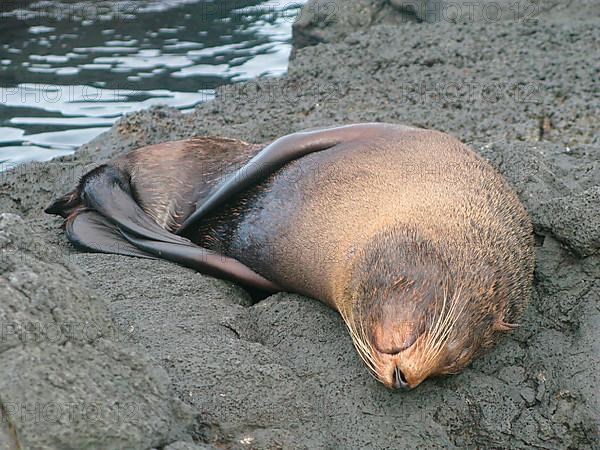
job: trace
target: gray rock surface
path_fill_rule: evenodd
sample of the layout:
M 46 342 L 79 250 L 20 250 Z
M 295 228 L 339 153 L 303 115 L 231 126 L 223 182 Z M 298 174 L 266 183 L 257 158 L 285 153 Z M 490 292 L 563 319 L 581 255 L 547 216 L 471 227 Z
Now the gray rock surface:
M 214 450 L 217 448 L 212 446 L 202 444 L 200 445 L 188 442 L 182 441 L 178 441 L 165 447 L 164 446 L 164 450 Z
M 404 5 L 398 8 L 384 0 L 359 0 L 350 2 L 342 0 L 309 0 L 293 23 L 293 44 L 295 49 L 318 44 L 335 42 L 340 40 L 356 30 L 369 28 L 375 24 L 385 23 L 390 24 L 399 24 L 405 22 L 416 22 L 420 20 L 416 12 L 422 9 Z
M 358 0 L 350 2 L 343 0 L 309 0 L 293 24 L 294 48 L 297 49 L 321 43 L 330 43 L 339 41 L 358 30 L 364 30 L 380 24 L 398 25 L 418 22 L 460 24 L 467 25 L 473 23 L 495 24 L 509 22 L 527 24 L 532 24 L 539 20 L 563 22 L 576 18 L 597 18 L 600 14 L 600 3 L 594 0 L 576 0 L 566 2 L 559 0 L 536 1 L 532 0 Z
M 129 344 L 113 322 L 106 302 L 91 291 L 83 273 L 66 262 L 31 228 L 16 215 L 4 213 L 0 218 L 0 394 L 2 436 L 7 448 L 39 449 L 62 448 L 144 449 L 153 445 L 164 444 L 183 434 L 186 419 L 184 409 L 178 400 L 174 400 L 171 384 L 164 369 L 152 363 L 146 352 L 138 350 Z
M 125 403 L 135 392 L 146 407 L 138 411 L 146 419 L 129 428 L 116 427 L 112 438 L 134 443 L 131 448 L 192 445 L 225 448 L 482 448 L 551 449 L 598 448 L 600 415 L 600 266 L 597 207 L 600 164 L 597 91 L 599 18 L 581 16 L 572 3 L 561 14 L 528 22 L 418 23 L 374 24 L 331 42 L 298 50 L 286 78 L 245 83 L 221 89 L 217 99 L 185 115 L 166 107 L 130 114 L 73 156 L 43 164 L 30 164 L 1 175 L 0 210 L 22 215 L 23 224 L 11 218 L 10 232 L 28 259 L 6 266 L 0 281 L 19 290 L 0 305 L 4 321 L 17 321 L 24 305 L 14 305 L 18 295 L 46 302 L 38 317 L 52 324 L 72 316 L 96 325 L 91 329 L 116 330 L 121 339 L 108 339 L 106 331 L 94 340 L 69 340 L 64 345 L 8 346 L 1 355 L 0 404 L 29 399 L 88 399 L 91 391 L 108 402 L 108 395 Z M 459 376 L 428 381 L 410 393 L 389 392 L 369 376 L 359 360 L 339 315 L 312 299 L 281 293 L 253 305 L 242 288 L 164 262 L 76 252 L 64 239 L 57 220 L 40 212 L 53 195 L 66 191 L 86 169 L 113 156 L 142 145 L 194 135 L 215 134 L 262 142 L 298 129 L 359 121 L 390 121 L 440 129 L 460 137 L 493 163 L 516 189 L 531 215 L 537 231 L 537 261 L 534 296 L 518 330 Z M 100 436 L 106 426 L 97 422 L 78 422 L 76 428 L 53 422 L 34 432 L 28 422 L 15 423 L 9 410 L 9 422 L 20 439 L 46 439 L 47 448 L 64 448 L 50 440 L 50 429 L 64 439 Z M 191 425 L 177 414 L 177 401 L 183 402 L 192 415 Z M 76 378 L 62 378 L 68 360 Z
M 552 231 L 554 235 L 564 243 L 576 254 L 582 258 L 597 253 L 600 248 L 600 206 L 600 186 L 595 186 L 582 192 L 548 200 L 541 205 L 543 215 L 539 224 Z

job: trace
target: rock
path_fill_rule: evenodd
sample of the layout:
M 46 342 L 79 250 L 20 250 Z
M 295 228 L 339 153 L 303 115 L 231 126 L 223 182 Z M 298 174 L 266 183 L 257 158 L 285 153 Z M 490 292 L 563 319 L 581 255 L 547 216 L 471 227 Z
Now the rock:
M 524 387 L 521 391 L 520 393 L 522 397 L 525 401 L 528 406 L 532 406 L 535 402 L 536 398 L 536 393 L 532 388 L 528 387 Z
M 179 441 L 164 447 L 164 450 L 215 450 L 218 448 L 213 446 L 205 445 L 199 445 L 189 442 Z
M 2 433 L 15 436 L 21 448 L 62 449 L 66 448 L 143 449 L 162 443 L 181 434 L 186 424 L 184 410 L 173 396 L 168 376 L 147 357 L 125 341 L 113 324 L 106 303 L 89 291 L 81 281 L 83 274 L 63 261 L 57 249 L 36 236 L 37 229 L 28 227 L 17 215 L 0 213 L 0 250 L 2 254 L 0 272 L 0 397 Z
M 368 28 L 375 24 L 381 23 L 396 24 L 404 22 L 414 22 L 419 21 L 422 8 L 406 5 L 402 7 L 394 6 L 383 0 L 360 0 L 349 2 L 342 0 L 309 0 L 293 23 L 293 38 L 294 48 L 297 49 L 321 43 L 328 43 L 340 41 L 355 31 Z M 430 3 L 427 1 L 418 3 Z
M 551 232 L 554 236 L 569 247 L 578 257 L 586 257 L 596 253 L 600 250 L 600 186 L 596 186 L 582 192 L 548 200 L 540 205 L 542 213 L 540 225 Z
M 508 366 L 501 369 L 497 377 L 502 380 L 508 384 L 512 384 L 519 385 L 523 383 L 526 378 L 524 369 L 522 367 L 514 366 Z
M 293 40 L 294 50 L 322 43 L 340 42 L 356 31 L 365 30 L 380 24 L 396 25 L 420 23 L 467 24 L 494 24 L 510 22 L 527 26 L 531 34 L 536 33 L 536 25 L 540 19 L 563 23 L 575 17 L 582 18 L 597 18 L 600 14 L 600 4 L 592 0 L 582 0 L 567 2 L 556 0 L 541 2 L 526 0 L 490 0 L 455 2 L 444 0 L 360 0 L 349 2 L 342 0 L 309 0 L 303 8 L 293 24 Z
M 414 17 L 417 21 L 434 23 L 443 20 L 447 20 L 451 19 L 447 12 L 450 8 L 449 7 L 448 2 L 440 0 L 390 0 L 389 4 L 406 17 Z

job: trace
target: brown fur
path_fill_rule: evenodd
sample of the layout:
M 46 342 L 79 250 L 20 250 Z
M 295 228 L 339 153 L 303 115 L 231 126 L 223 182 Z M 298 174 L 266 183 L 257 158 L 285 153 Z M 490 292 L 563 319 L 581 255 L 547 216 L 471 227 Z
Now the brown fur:
M 131 178 L 131 183 L 135 188 L 134 194 L 139 204 L 159 225 L 172 232 L 176 230 L 182 222 L 195 208 L 195 203 L 208 195 L 219 181 L 243 165 L 263 147 L 238 140 L 218 137 L 197 137 L 185 140 L 162 143 L 133 151 L 115 161 L 114 164 L 126 168 Z

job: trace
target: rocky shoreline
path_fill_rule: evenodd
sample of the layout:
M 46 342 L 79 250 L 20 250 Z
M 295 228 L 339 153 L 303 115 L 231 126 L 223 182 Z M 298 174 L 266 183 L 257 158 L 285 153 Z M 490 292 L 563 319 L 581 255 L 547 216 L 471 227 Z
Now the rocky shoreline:
M 547 8 L 526 20 L 503 16 L 495 20 L 423 18 L 410 2 L 361 0 L 346 8 L 336 1 L 324 17 L 325 1 L 309 1 L 294 28 L 296 48 L 287 77 L 254 81 L 221 89 L 216 99 L 185 115 L 171 108 L 155 108 L 123 117 L 112 129 L 81 148 L 75 155 L 44 163 L 27 164 L 1 174 L 0 214 L 0 449 L 72 449 L 339 448 L 533 448 L 556 449 L 598 448 L 600 415 L 600 220 L 600 136 L 598 126 L 598 90 L 600 22 L 596 3 L 582 0 Z M 67 191 L 85 170 L 115 155 L 146 144 L 204 134 L 223 135 L 260 143 L 298 129 L 362 121 L 388 121 L 439 129 L 456 135 L 487 158 L 514 186 L 534 221 L 537 241 L 535 292 L 520 328 L 459 376 L 429 381 L 409 393 L 389 393 L 364 370 L 339 316 L 318 302 L 289 294 L 277 294 L 253 305 L 242 288 L 165 262 L 77 252 L 64 240 L 58 220 L 41 212 L 53 195 Z

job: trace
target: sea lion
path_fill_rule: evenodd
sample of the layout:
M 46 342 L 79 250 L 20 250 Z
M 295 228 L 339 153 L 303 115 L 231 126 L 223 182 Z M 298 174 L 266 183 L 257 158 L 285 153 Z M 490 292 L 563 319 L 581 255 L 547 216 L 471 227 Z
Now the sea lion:
M 268 292 L 283 290 L 315 297 L 338 311 L 345 321 L 358 352 L 372 373 L 388 388 L 413 388 L 430 376 L 456 373 L 494 345 L 500 334 L 513 329 L 530 297 L 534 259 L 532 225 L 521 203 L 504 179 L 485 161 L 457 139 L 441 132 L 398 125 L 371 123 L 344 126 L 291 134 L 264 146 L 224 138 L 206 137 L 150 146 L 132 152 L 86 174 L 74 190 L 51 203 L 45 211 L 66 217 L 66 234 L 73 243 L 88 250 L 167 259 Z

